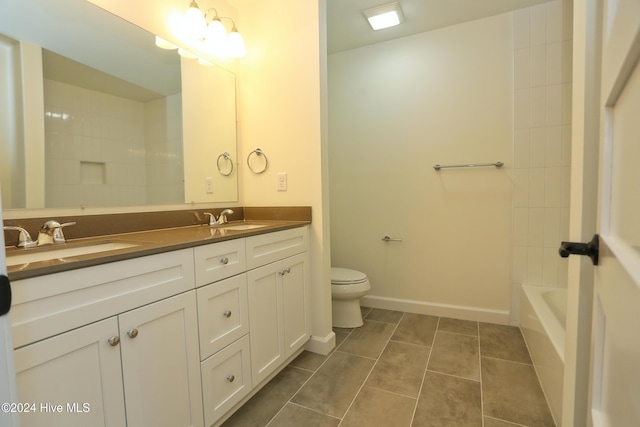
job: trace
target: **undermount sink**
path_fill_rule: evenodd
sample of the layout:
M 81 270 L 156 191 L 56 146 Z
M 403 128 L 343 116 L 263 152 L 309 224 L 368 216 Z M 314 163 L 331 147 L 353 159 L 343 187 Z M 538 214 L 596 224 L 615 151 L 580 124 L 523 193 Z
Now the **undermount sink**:
M 37 262 L 54 260 L 83 255 L 87 255 L 112 251 L 135 247 L 140 245 L 136 243 L 124 242 L 119 242 L 103 241 L 91 244 L 72 246 L 50 246 L 41 248 L 29 249 L 18 252 L 7 253 L 6 261 L 8 267 Z
M 220 227 L 226 230 L 233 230 L 242 231 L 256 229 L 265 227 L 269 226 L 266 224 L 242 224 L 238 225 L 233 225 Z

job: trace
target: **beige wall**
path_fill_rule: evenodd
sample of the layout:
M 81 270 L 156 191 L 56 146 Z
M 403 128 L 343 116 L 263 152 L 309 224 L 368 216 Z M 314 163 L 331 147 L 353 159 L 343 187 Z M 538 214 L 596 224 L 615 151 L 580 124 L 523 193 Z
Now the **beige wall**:
M 373 289 L 363 302 L 373 306 L 508 323 L 511 228 L 513 84 L 512 14 L 505 14 L 329 56 L 330 195 L 331 215 L 332 265 L 360 270 L 369 276 Z M 433 164 L 477 163 L 503 161 L 503 169 L 487 168 L 433 170 Z M 404 240 L 400 242 L 382 242 L 384 235 Z
M 312 347 L 324 353 L 332 344 L 329 265 L 329 251 L 327 187 L 322 185 L 326 177 L 326 145 L 322 131 L 321 99 L 326 88 L 322 71 L 326 58 L 324 43 L 324 10 L 323 1 L 272 0 L 252 2 L 251 6 L 239 9 L 248 53 L 239 66 L 238 83 L 239 111 L 239 154 L 241 173 L 240 195 L 244 206 L 278 205 L 283 206 L 307 205 L 312 207 L 313 222 L 311 228 Z M 269 160 L 268 170 L 261 174 L 254 174 L 247 170 L 246 163 L 247 155 L 256 148 L 261 148 Z M 280 171 L 288 174 L 288 188 L 287 192 L 277 191 L 277 175 Z

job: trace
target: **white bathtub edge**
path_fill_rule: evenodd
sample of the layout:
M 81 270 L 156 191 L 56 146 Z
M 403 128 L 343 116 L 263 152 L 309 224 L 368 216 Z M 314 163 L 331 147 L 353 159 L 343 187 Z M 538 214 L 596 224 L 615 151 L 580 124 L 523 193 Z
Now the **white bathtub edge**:
M 554 288 L 522 285 L 523 290 L 530 302 L 538 318 L 546 332 L 548 337 L 555 349 L 563 364 L 564 364 L 565 346 L 565 329 L 542 297 L 541 292 L 546 291 L 559 291 L 562 289 Z

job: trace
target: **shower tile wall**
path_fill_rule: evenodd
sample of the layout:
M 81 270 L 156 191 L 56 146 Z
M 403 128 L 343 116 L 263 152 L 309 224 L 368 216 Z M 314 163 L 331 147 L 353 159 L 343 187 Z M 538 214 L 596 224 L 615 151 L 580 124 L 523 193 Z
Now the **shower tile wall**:
M 44 80 L 45 111 L 46 207 L 135 205 L 139 205 L 154 201 L 154 188 L 147 189 L 147 183 L 165 179 L 171 179 L 181 185 L 169 191 L 176 192 L 177 202 L 182 201 L 182 176 L 181 123 L 173 123 L 166 117 L 175 117 L 178 121 L 182 114 L 169 114 L 167 110 L 180 108 L 178 96 L 147 102 L 135 101 L 50 80 Z M 179 155 L 169 155 L 172 146 L 177 146 Z
M 513 239 L 512 294 L 511 322 L 517 323 L 519 316 L 520 286 L 524 284 L 538 286 L 567 287 L 567 262 L 559 257 L 557 252 L 560 241 L 568 238 L 569 201 L 571 150 L 572 8 L 572 2 L 568 0 L 556 0 L 514 12 L 514 166 L 515 188 L 513 202 L 514 231 Z

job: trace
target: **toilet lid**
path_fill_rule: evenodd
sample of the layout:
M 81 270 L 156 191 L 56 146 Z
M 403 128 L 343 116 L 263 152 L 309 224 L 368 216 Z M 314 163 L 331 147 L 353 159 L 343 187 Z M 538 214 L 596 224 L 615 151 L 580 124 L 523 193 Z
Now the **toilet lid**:
M 367 281 L 367 277 L 364 273 L 354 270 L 343 268 L 331 268 L 331 282 L 335 284 L 351 284 L 362 283 Z

